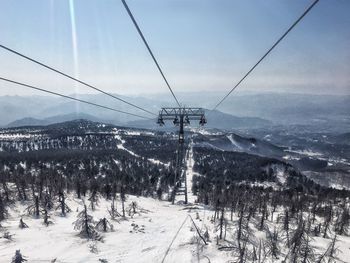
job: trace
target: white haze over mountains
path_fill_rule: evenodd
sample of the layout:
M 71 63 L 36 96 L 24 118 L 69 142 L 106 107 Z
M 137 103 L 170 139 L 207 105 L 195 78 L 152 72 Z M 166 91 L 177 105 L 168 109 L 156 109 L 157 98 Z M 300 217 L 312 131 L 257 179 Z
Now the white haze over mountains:
M 259 125 L 281 124 L 286 125 L 302 124 L 331 125 L 336 124 L 339 129 L 348 129 L 350 121 L 349 117 L 350 109 L 350 96 L 322 95 L 282 93 L 259 93 L 242 92 L 231 96 L 220 106 L 219 111 L 226 113 L 225 117 L 235 116 L 244 118 L 249 117 L 257 118 Z M 34 118 L 33 124 L 44 124 L 80 118 L 125 125 L 130 122 L 139 121 L 135 117 L 106 110 L 61 98 L 50 96 L 1 96 L 0 101 L 0 122 L 0 126 L 6 126 L 11 123 L 26 118 Z M 121 97 L 135 104 L 145 108 L 157 114 L 160 108 L 166 106 L 174 106 L 174 100 L 167 94 L 155 94 L 151 96 L 139 96 Z M 211 110 L 223 94 L 219 93 L 192 93 L 178 93 L 179 100 L 186 106 L 202 107 Z M 80 94 L 79 98 L 129 112 L 135 113 L 149 117 L 155 117 L 101 94 Z M 216 118 L 212 117 L 212 124 Z

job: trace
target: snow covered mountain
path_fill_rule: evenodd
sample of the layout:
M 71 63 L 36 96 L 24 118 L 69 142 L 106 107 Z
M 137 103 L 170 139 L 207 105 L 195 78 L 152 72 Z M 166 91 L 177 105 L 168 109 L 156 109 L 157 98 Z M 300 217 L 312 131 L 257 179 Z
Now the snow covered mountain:
M 186 184 L 189 204 L 185 205 L 183 193 L 175 196 L 175 204 L 171 206 L 168 201 L 172 194 L 175 176 L 174 163 L 177 146 L 177 134 L 170 131 L 160 131 L 122 127 L 84 120 L 75 120 L 43 126 L 7 128 L 0 130 L 0 258 L 8 262 L 16 253 L 31 262 L 178 262 L 179 258 L 184 262 L 204 261 L 217 262 L 237 261 L 256 262 L 256 258 L 265 258 L 263 262 L 291 262 L 295 258 L 299 261 L 306 258 L 311 262 L 323 259 L 345 262 L 350 241 L 347 235 L 350 225 L 347 200 L 349 192 L 321 186 L 303 175 L 284 159 L 279 158 L 286 149 L 267 141 L 214 130 L 189 131 L 185 146 L 186 152 L 184 170 L 176 184 L 180 190 Z M 309 256 L 301 252 L 306 250 L 313 252 Z M 272 253 L 270 247 L 275 247 Z

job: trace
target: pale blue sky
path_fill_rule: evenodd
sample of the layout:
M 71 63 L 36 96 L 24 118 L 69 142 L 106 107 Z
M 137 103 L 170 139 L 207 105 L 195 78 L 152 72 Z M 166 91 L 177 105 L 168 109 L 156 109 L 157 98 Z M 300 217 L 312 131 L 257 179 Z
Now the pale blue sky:
M 170 82 L 175 92 L 194 91 L 228 91 L 301 14 L 312 1 L 308 0 L 128 0 L 127 2 Z M 71 9 L 68 0 L 0 0 L 0 43 L 31 56 L 110 92 L 122 94 L 148 94 L 168 91 L 123 6 L 120 0 L 72 0 Z M 238 90 L 277 91 L 287 91 L 313 93 L 350 94 L 350 0 L 321 0 L 293 31 L 283 41 L 242 85 Z M 75 92 L 84 93 L 92 92 L 87 88 L 80 86 L 5 51 L 0 49 L 0 76 L 7 77 L 20 81 L 68 94 Z M 40 94 L 0 82 L 0 95 L 11 94 Z M 72 24 L 75 16 L 76 50 L 74 51 Z M 76 15 L 71 15 L 73 9 Z

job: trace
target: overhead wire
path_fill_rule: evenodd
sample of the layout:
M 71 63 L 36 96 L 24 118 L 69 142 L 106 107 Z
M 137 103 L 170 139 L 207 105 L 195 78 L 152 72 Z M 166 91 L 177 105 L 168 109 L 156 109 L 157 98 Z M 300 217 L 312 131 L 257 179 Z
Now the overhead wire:
M 189 215 L 187 215 L 182 223 L 175 234 L 176 235 L 172 238 L 171 242 L 168 247 L 162 259 L 161 263 L 164 263 L 166 258 L 167 257 L 171 247 L 172 246 L 180 231 L 189 217 Z
M 288 29 L 273 45 L 258 61 L 247 73 L 243 76 L 231 90 L 220 100 L 212 110 L 213 111 L 217 109 L 225 100 L 248 76 L 268 55 L 288 34 L 309 12 L 319 1 L 320 0 L 315 0 L 303 13 Z
M 89 84 L 70 75 L 52 67 L 46 64 L 17 51 L 8 47 L 4 45 L 0 44 L 0 48 L 1 48 L 12 53 L 17 55 L 25 59 L 35 63 L 50 70 L 70 79 L 90 88 L 95 90 L 106 95 L 122 102 L 145 112 L 152 115 L 156 116 L 156 114 L 132 103 L 125 100 L 112 94 L 102 90 L 94 86 Z
M 160 73 L 167 86 L 175 100 L 178 106 L 181 107 L 181 106 L 170 85 L 167 79 L 164 74 L 162 69 L 154 55 L 151 49 L 142 32 L 132 13 L 127 4 L 125 0 L 121 0 L 125 8 L 133 23 L 137 30 L 147 49 L 150 54 Z
M 0 43 L 0 48 L 1 48 L 19 56 L 57 73 L 90 88 L 100 92 L 104 94 L 120 101 L 131 106 L 148 113 L 152 115 L 156 115 L 156 114 L 136 105 L 114 95 L 104 91 L 72 76 L 30 57 L 1 44 Z M 268 55 L 288 34 L 306 15 L 320 0 L 315 0 L 304 12 L 273 45 L 258 61 L 237 83 L 215 106 L 212 110 L 213 111 L 219 107 L 229 96 L 248 76 Z M 150 54 L 158 69 L 167 86 L 179 107 L 181 107 L 179 102 L 173 91 L 160 66 L 152 51 L 143 34 L 125 0 L 121 0 L 132 21 Z M 32 88 L 60 96 L 61 96 L 83 102 L 82 100 L 61 94 L 46 90 L 38 88 L 25 84 L 3 78 L 0 79 L 11 82 L 20 85 Z M 121 110 L 113 109 L 115 111 L 136 116 L 143 118 L 147 118 L 136 114 L 132 114 Z M 83 103 L 94 104 L 95 106 L 99 104 L 96 104 L 85 101 Z M 112 108 L 107 107 L 100 105 L 105 108 L 112 109 Z
M 113 111 L 129 115 L 145 119 L 153 120 L 151 118 L 132 113 L 120 110 L 106 106 L 99 104 L 91 102 L 77 98 L 66 95 L 59 93 L 55 92 L 45 89 L 40 88 L 30 85 L 24 83 L 1 77 L 0 76 L 0 80 L 25 87 L 43 92 L 58 96 L 76 101 L 94 106 Z

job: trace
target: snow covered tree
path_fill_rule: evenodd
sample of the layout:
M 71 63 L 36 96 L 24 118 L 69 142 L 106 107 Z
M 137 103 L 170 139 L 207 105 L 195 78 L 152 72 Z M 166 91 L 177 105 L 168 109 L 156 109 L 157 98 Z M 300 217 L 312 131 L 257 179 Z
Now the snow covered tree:
M 264 202 L 262 206 L 262 212 L 259 228 L 260 232 L 261 231 L 264 229 L 265 223 L 266 218 L 267 220 L 268 215 L 267 204 L 265 199 Z
M 316 258 L 316 256 L 314 247 L 312 247 L 311 243 L 312 239 L 310 233 L 311 235 L 311 220 L 309 217 L 307 221 L 305 221 L 301 218 L 300 217 L 297 228 L 295 230 L 292 234 L 291 239 L 291 249 L 288 255 L 289 255 L 291 263 L 292 262 L 315 262 Z
M 28 228 L 28 225 L 24 222 L 22 218 L 21 217 L 19 224 L 19 226 L 21 229 Z
M 92 216 L 88 214 L 86 205 L 84 205 L 84 210 L 81 211 L 77 216 L 77 220 L 73 223 L 74 225 L 74 229 L 80 231 L 80 235 L 85 238 L 96 240 L 102 240 L 102 239 L 98 234 L 95 229 L 94 225 L 94 221 Z
M 332 221 L 333 215 L 333 210 L 331 206 L 327 206 L 325 209 L 325 215 L 323 227 L 323 238 L 327 238 L 330 230 L 330 226 Z
M 20 250 L 16 250 L 15 255 L 12 259 L 11 263 L 21 263 L 27 261 L 24 256 L 20 253 Z
M 131 201 L 133 202 L 129 205 L 128 210 L 128 214 L 131 218 L 132 217 L 136 214 L 145 213 L 149 212 L 148 210 L 144 209 L 138 205 L 139 204 L 135 201 Z
M 5 197 L 5 201 L 8 202 L 10 201 L 10 190 L 7 183 L 8 179 L 8 177 L 6 173 L 4 172 L 3 171 L 0 175 L 0 183 L 2 184 L 3 192 L 3 193 Z
M 219 234 L 219 238 L 222 239 L 223 229 L 224 225 L 227 225 L 223 223 L 227 222 L 226 221 L 225 216 L 225 208 L 223 203 L 221 209 L 221 214 L 219 224 L 220 233 Z
M 122 213 L 124 219 L 125 217 L 125 203 L 126 199 L 125 188 L 124 186 L 121 186 L 120 194 L 120 198 L 122 203 Z
M 71 212 L 71 210 L 66 203 L 65 199 L 65 195 L 63 191 L 60 191 L 58 195 L 59 195 L 58 203 L 58 207 L 57 205 L 56 210 L 60 209 L 61 211 L 61 215 L 63 216 L 67 215 L 65 214 Z
M 115 204 L 115 197 L 114 195 L 112 201 L 111 206 L 111 207 L 112 208 L 108 209 L 108 211 L 112 219 L 114 220 L 118 217 L 119 217 L 123 216 L 118 212 L 116 207 Z
M 112 195 L 112 191 L 113 191 L 111 184 L 105 184 L 103 188 L 103 191 L 107 200 L 110 200 Z
M 339 251 L 339 250 L 336 246 L 336 242 L 338 241 L 337 236 L 338 235 L 334 235 L 334 236 L 327 250 L 327 255 L 330 259 L 334 259 L 337 254 Z
M 6 206 L 6 205 L 5 201 L 4 201 L 2 196 L 0 192 L 0 221 L 4 220 L 7 217 L 8 213 Z
M 272 257 L 273 257 L 278 260 L 278 256 L 280 252 L 280 242 L 281 242 L 280 238 L 280 234 L 276 228 L 275 227 L 272 233 L 269 228 L 268 230 L 267 228 L 267 244 Z
M 38 194 L 34 194 L 34 203 L 30 205 L 26 208 L 26 210 L 28 214 L 33 216 L 37 218 L 39 218 L 40 214 L 40 205 L 39 198 Z
M 335 257 L 339 250 L 336 246 L 336 242 L 338 241 L 337 236 L 335 235 L 332 240 L 331 242 L 324 253 L 320 255 L 318 259 L 317 258 L 317 263 L 329 263 L 336 262 Z
M 138 208 L 137 202 L 133 201 L 129 206 L 128 212 L 129 216 L 133 217 L 137 212 Z
M 311 210 L 312 218 L 312 222 L 314 225 L 316 218 L 316 214 L 318 207 L 318 203 L 316 202 L 315 201 L 312 205 Z
M 203 235 L 203 236 L 206 242 L 210 242 L 210 237 L 209 232 L 207 227 L 206 226 L 206 230 Z
M 46 191 L 43 195 L 43 198 L 42 205 L 44 208 L 45 209 L 49 210 L 53 209 L 54 205 L 52 198 L 52 196 L 47 192 Z
M 280 215 L 278 220 L 281 220 L 282 222 L 282 228 L 285 233 L 287 245 L 288 248 L 290 245 L 290 239 L 289 235 L 290 227 L 290 215 L 288 209 L 285 209 L 283 214 Z
M 50 215 L 48 213 L 47 209 L 45 209 L 43 210 L 44 220 L 44 225 L 49 226 L 50 224 L 54 224 L 53 223 L 50 219 Z
M 300 253 L 301 261 L 306 263 L 307 262 L 314 262 L 315 260 L 315 249 L 311 246 L 311 242 L 312 240 L 310 234 L 310 226 L 308 226 L 305 232 L 305 235 L 303 236 L 300 248 Z
M 4 233 L 2 237 L 3 238 L 9 241 L 13 241 L 12 236 L 13 238 L 14 234 L 9 234 L 11 233 L 7 231 L 5 232 Z
M 94 211 L 96 206 L 98 205 L 99 197 L 97 191 L 93 190 L 91 193 L 90 197 L 88 199 L 90 202 L 89 207 L 90 207 L 92 211 Z
M 107 232 L 109 231 L 113 231 L 114 229 L 113 225 L 104 217 L 105 218 L 101 218 L 98 223 L 97 223 L 95 228 L 99 231 Z
M 298 257 L 299 249 L 301 245 L 304 234 L 305 228 L 305 223 L 301 218 L 298 222 L 297 228 L 293 231 L 291 237 L 290 242 L 291 248 L 289 253 L 291 258 L 292 258 L 294 263 L 295 262 Z
M 348 231 L 350 224 L 350 216 L 349 209 L 348 209 L 345 207 L 344 207 L 341 213 L 338 217 L 335 224 L 335 232 L 339 235 L 345 235 L 349 232 Z

